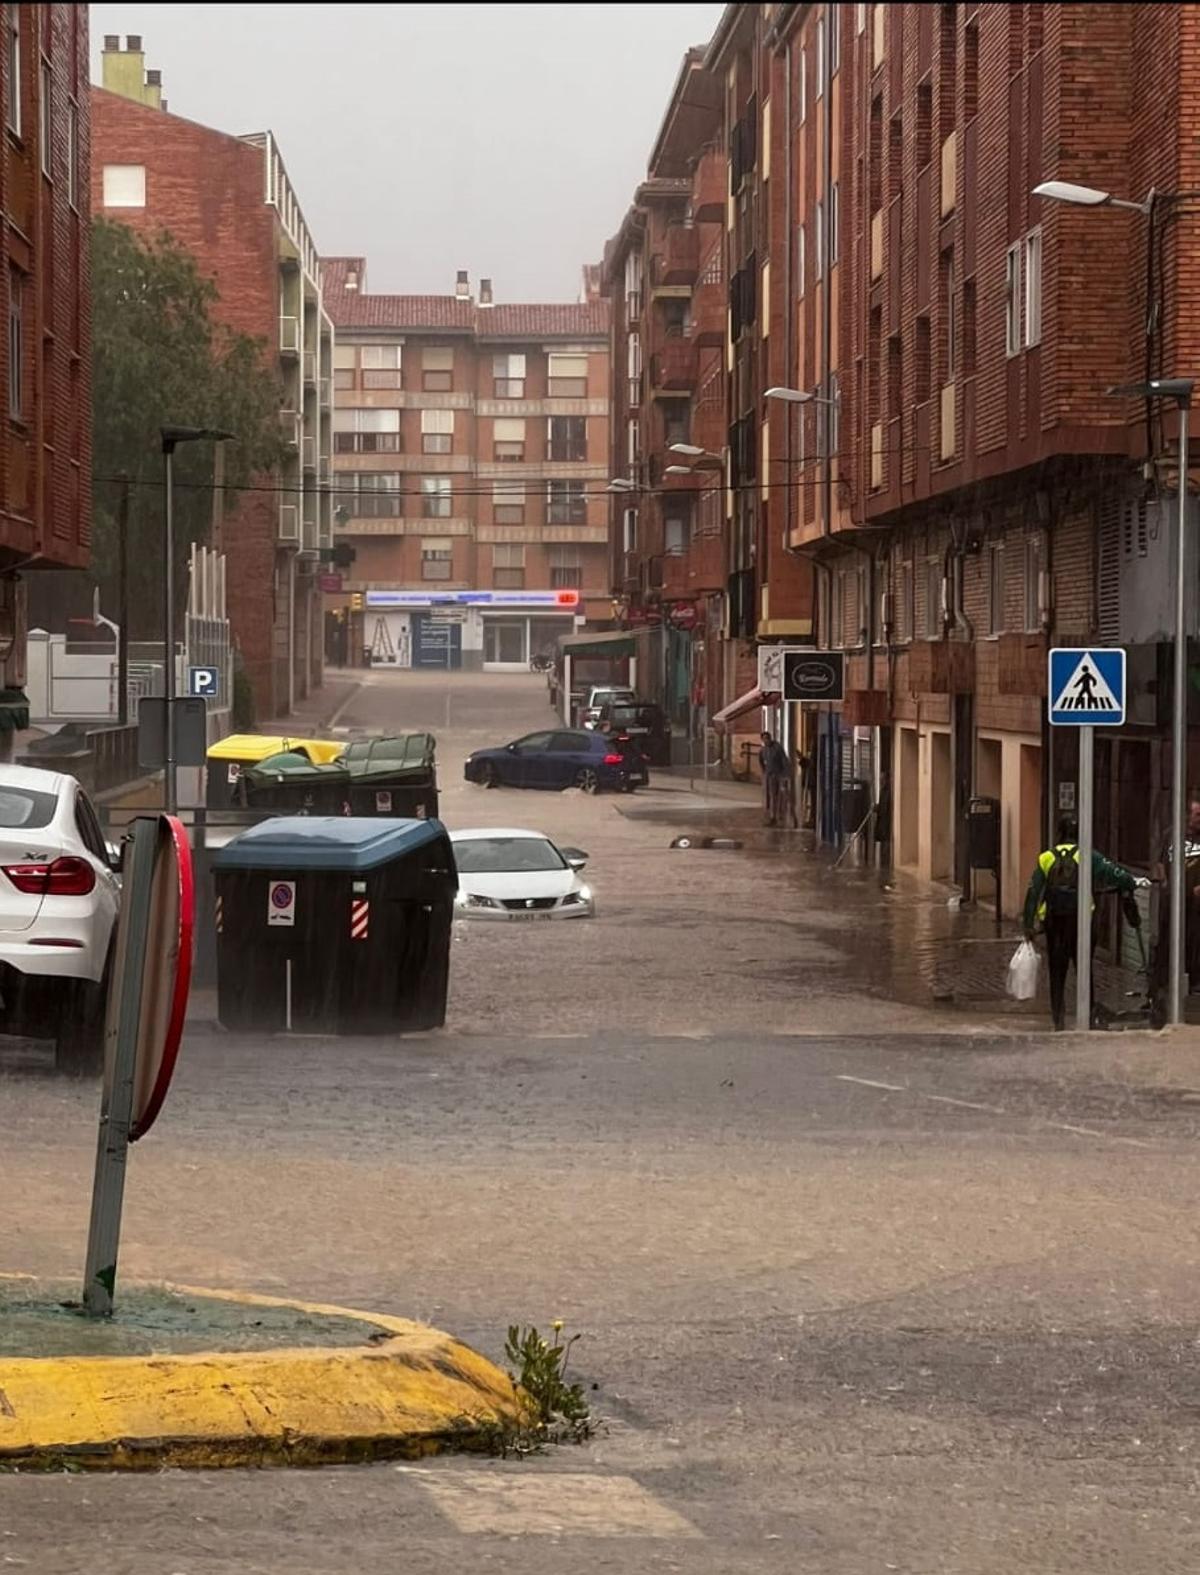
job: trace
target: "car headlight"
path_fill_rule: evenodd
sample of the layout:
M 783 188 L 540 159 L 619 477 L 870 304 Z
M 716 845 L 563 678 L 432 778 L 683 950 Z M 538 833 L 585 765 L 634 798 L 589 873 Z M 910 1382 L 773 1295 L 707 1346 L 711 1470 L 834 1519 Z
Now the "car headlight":
M 562 906 L 572 906 L 590 903 L 592 896 L 591 888 L 584 884 L 577 891 L 566 894 L 562 900 Z
M 467 892 L 460 889 L 455 898 L 455 906 L 461 909 L 497 909 L 501 907 L 501 903 L 492 898 Z

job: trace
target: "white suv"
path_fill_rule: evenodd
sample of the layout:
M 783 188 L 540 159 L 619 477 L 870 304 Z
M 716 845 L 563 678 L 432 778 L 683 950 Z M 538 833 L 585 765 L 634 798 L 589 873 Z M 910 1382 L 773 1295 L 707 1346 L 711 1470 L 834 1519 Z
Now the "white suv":
M 0 764 L 0 1032 L 56 1040 L 56 1058 L 61 1067 L 82 1071 L 98 1069 L 102 1056 L 110 952 L 120 895 L 118 874 L 93 806 L 75 778 L 51 771 Z

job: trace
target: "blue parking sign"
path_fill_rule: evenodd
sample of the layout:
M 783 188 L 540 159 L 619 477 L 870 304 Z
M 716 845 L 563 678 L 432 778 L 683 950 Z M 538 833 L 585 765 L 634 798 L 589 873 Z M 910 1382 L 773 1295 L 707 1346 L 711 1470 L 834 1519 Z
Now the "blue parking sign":
M 1123 648 L 1054 648 L 1049 653 L 1048 690 L 1049 719 L 1052 725 L 1069 727 L 1122 726 L 1126 720 L 1126 654 Z
M 188 671 L 188 696 L 214 700 L 219 697 L 219 668 L 215 666 L 189 666 Z

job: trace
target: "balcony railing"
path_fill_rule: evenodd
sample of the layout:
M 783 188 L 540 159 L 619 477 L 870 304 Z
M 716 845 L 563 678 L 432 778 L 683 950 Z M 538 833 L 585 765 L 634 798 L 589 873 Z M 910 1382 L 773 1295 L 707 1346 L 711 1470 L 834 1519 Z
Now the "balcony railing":
M 298 505 L 290 503 L 281 503 L 279 511 L 279 538 L 281 542 L 290 543 L 298 543 L 300 538 L 300 511 Z
M 662 347 L 651 359 L 651 383 L 655 397 L 668 397 L 687 393 L 695 389 L 697 378 L 697 348 L 694 342 L 687 338 L 680 337 L 666 340 Z
M 317 360 L 316 353 L 312 351 L 305 351 L 303 357 L 303 370 L 304 380 L 306 385 L 315 387 L 317 380 Z
M 692 206 L 693 216 L 697 221 L 710 223 L 723 222 L 725 218 L 728 189 L 728 165 L 723 147 L 714 147 L 707 150 L 701 157 L 694 172 Z
M 694 225 L 674 223 L 667 226 L 660 251 L 655 253 L 652 260 L 652 281 L 655 286 L 687 286 L 695 283 L 699 269 L 699 233 Z
M 279 412 L 280 429 L 281 437 L 285 445 L 292 449 L 297 449 L 300 443 L 301 427 L 301 418 L 297 410 L 285 409 Z
M 279 346 L 281 353 L 293 356 L 299 354 L 301 345 L 301 332 L 299 319 L 295 316 L 282 315 L 280 319 Z
M 726 558 L 724 538 L 720 533 L 702 534 L 694 531 L 687 556 L 687 584 L 688 594 L 695 595 L 724 590 L 726 582 Z
M 302 441 L 302 459 L 303 467 L 307 470 L 315 470 L 317 453 L 315 436 L 305 435 Z

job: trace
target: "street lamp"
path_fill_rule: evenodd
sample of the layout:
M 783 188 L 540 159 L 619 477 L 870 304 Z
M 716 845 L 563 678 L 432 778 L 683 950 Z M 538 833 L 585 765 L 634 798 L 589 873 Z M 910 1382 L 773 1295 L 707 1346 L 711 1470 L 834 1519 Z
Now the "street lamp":
M 1176 541 L 1172 731 L 1172 856 L 1169 873 L 1170 921 L 1170 946 L 1168 1019 L 1173 1025 L 1183 1022 L 1183 959 L 1185 924 L 1186 860 L 1184 856 L 1187 831 L 1186 806 L 1187 738 L 1187 535 L 1186 522 L 1189 457 L 1189 414 L 1194 385 L 1193 379 L 1157 379 L 1109 388 L 1109 395 L 1175 401 L 1179 411 L 1178 514 Z
M 765 389 L 764 398 L 797 404 L 814 403 L 833 407 L 838 403 L 838 399 L 818 394 L 812 391 L 780 386 Z
M 691 475 L 697 473 L 695 467 L 688 465 L 669 465 L 664 468 L 663 475 Z
M 1135 211 L 1146 215 L 1150 213 L 1156 194 L 1152 191 L 1142 203 L 1116 197 L 1106 191 L 1070 182 L 1052 180 L 1041 183 L 1033 188 L 1033 195 L 1048 199 L 1086 207 L 1110 206 Z
M 164 534 L 163 567 L 164 693 L 165 701 L 164 802 L 167 813 L 174 814 L 177 807 L 177 785 L 175 707 L 176 688 L 174 610 L 173 469 L 174 452 L 178 444 L 204 440 L 220 442 L 234 439 L 234 434 L 223 430 L 165 424 L 160 430 L 164 470 Z
M 628 493 L 638 490 L 637 485 L 634 481 L 619 477 L 610 479 L 605 489 L 609 493 Z

